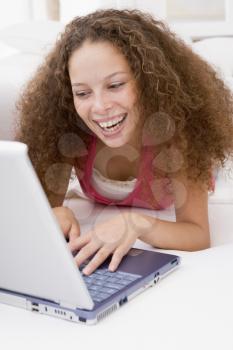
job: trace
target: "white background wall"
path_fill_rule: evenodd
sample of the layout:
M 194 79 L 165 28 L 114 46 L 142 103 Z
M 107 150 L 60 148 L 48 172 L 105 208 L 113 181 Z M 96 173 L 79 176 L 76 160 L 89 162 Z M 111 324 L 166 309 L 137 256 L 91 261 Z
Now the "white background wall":
M 29 0 L 17 0 L 19 1 L 13 0 L 0 0 L 0 28 L 4 27 L 8 25 L 16 23 L 22 21 L 28 20 L 30 16 L 30 7 L 28 1 Z
M 60 10 L 61 20 L 64 22 L 68 22 L 73 17 L 77 15 L 84 15 L 99 8 L 107 8 L 112 7 L 120 9 L 127 8 L 139 8 L 146 11 L 156 14 L 159 18 L 166 18 L 166 0 L 159 0 L 155 1 L 151 0 L 88 0 L 80 2 L 76 0 L 60 0 Z
M 85 0 L 81 1 L 77 0 L 60 0 L 60 11 L 61 19 L 64 23 L 67 22 L 76 15 L 84 15 L 99 8 L 113 7 L 120 8 L 139 8 L 148 11 L 161 18 L 166 18 L 169 20 L 212 20 L 222 20 L 233 21 L 233 0 L 177 0 Z M 33 20 L 47 19 L 48 14 L 46 2 L 52 3 L 52 1 L 59 2 L 59 0 L 0 0 L 0 29 L 8 25 L 30 19 Z
M 30 20 L 43 20 L 48 18 L 48 6 L 47 1 L 54 1 L 52 0 L 0 0 L 0 29 L 9 25 Z M 67 0 L 67 6 L 69 9 L 69 0 Z M 90 5 L 90 1 L 86 2 Z M 76 7 L 78 2 L 76 1 Z
M 233 0 L 159 0 L 88 0 L 84 1 L 70 0 L 60 0 L 61 8 L 61 19 L 66 22 L 76 15 L 84 15 L 89 12 L 96 10 L 98 8 L 110 7 L 123 8 L 137 8 L 148 11 L 158 17 L 169 20 L 193 21 L 194 20 L 216 20 L 218 21 L 233 20 Z
M 145 0 L 63 0 L 0 0 L 0 29 L 14 23 L 23 22 L 29 20 L 41 20 L 49 18 L 48 3 L 54 3 L 59 4 L 60 10 L 60 19 L 63 23 L 67 23 L 75 16 L 80 15 L 84 15 L 99 8 L 113 7 L 118 8 L 137 8 L 147 11 L 160 18 L 165 19 L 170 23 L 177 19 L 181 23 L 190 23 L 199 20 L 204 23 L 197 24 L 197 29 L 209 22 L 212 24 L 214 20 L 219 20 L 224 25 L 230 27 L 225 32 L 233 33 L 233 0 Z M 218 30 L 214 23 L 213 27 Z M 222 34 L 221 29 L 218 33 Z M 194 31 L 196 30 L 194 26 Z

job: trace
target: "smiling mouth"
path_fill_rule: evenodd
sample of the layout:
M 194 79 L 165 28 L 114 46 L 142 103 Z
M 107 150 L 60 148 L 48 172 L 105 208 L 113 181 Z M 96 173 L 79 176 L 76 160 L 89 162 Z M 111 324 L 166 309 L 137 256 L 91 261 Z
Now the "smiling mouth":
M 95 121 L 95 122 L 103 131 L 108 132 L 112 132 L 118 130 L 121 125 L 125 120 L 127 116 L 127 113 L 126 113 L 110 121 L 106 122 L 101 122 Z

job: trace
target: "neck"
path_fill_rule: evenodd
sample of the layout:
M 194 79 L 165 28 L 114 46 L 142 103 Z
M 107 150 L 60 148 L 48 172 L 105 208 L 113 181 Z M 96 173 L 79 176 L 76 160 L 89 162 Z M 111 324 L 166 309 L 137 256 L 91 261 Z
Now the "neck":
M 133 177 L 133 178 L 137 177 L 139 167 L 140 155 L 141 149 L 139 148 L 137 143 L 135 143 L 135 146 L 130 143 L 128 143 L 120 147 L 116 148 L 107 147 L 104 143 L 97 139 L 96 150 L 96 158 L 93 166 L 103 174 L 106 177 L 113 180 L 119 180 L 123 181 Z

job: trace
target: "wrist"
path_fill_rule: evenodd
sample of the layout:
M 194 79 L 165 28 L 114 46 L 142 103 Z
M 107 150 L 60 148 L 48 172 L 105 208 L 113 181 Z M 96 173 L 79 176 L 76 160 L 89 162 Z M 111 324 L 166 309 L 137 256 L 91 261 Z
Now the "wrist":
M 127 221 L 128 226 L 135 234 L 137 239 L 145 240 L 150 239 L 149 236 L 155 232 L 158 221 L 158 219 L 157 218 L 142 214 L 137 212 L 129 211 L 130 212 L 125 212 L 124 215 Z
M 157 230 L 158 221 L 159 221 L 156 217 L 152 217 L 147 215 L 141 214 L 138 219 L 138 229 L 140 230 L 140 234 L 138 238 L 139 238 L 146 243 L 148 243 L 150 244 L 152 237 L 154 237 Z

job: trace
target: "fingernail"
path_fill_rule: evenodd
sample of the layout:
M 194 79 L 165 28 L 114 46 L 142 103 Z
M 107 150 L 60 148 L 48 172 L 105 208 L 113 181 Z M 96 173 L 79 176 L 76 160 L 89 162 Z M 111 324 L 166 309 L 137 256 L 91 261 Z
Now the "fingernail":
M 114 272 L 116 268 L 116 266 L 114 265 L 110 265 L 109 268 L 110 271 Z
M 89 268 L 86 268 L 81 271 L 85 274 L 89 274 L 90 270 Z

